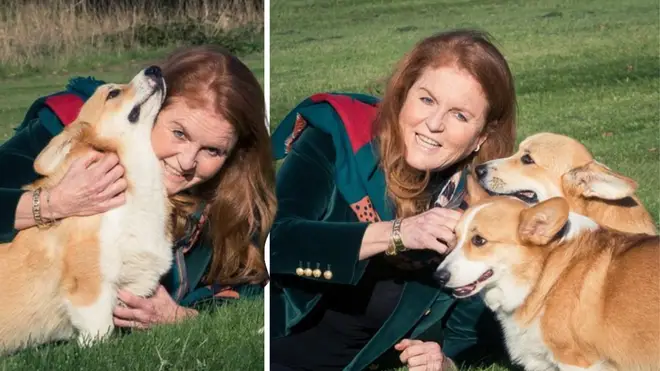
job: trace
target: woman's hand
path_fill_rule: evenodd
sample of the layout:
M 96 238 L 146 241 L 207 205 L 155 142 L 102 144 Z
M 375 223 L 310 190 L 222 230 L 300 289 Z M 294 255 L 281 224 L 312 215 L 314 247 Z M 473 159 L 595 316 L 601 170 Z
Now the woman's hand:
M 462 214 L 460 210 L 453 210 L 436 207 L 418 215 L 405 218 L 401 221 L 400 231 L 403 244 L 408 249 L 418 250 L 423 249 L 430 249 L 444 255 L 455 246 L 456 240 L 454 230 L 458 221 Z M 378 222 L 369 224 L 364 235 L 359 253 L 359 260 L 363 260 L 386 251 L 389 245 L 393 226 L 393 222 Z
M 462 213 L 461 211 L 435 207 L 423 213 L 410 217 L 406 218 L 401 221 L 401 238 L 405 247 L 409 249 L 431 249 L 436 251 L 441 254 L 447 253 L 447 251 L 455 246 L 456 240 L 454 230 Z
M 127 327 L 143 329 L 149 328 L 154 325 L 172 323 L 177 322 L 185 318 L 195 316 L 199 313 L 193 309 L 180 306 L 175 302 L 163 286 L 161 284 L 150 298 L 144 298 L 136 296 L 128 292 L 120 290 L 118 297 L 126 306 L 118 305 L 113 312 L 113 321 L 116 327 Z
M 418 340 L 405 339 L 395 345 L 395 349 L 401 352 L 399 360 L 408 367 L 409 371 L 444 371 L 457 370 L 452 361 L 443 355 L 440 345 L 435 342 L 425 342 Z
M 120 163 L 117 155 L 113 153 L 102 153 L 94 151 L 78 159 L 74 160 L 60 182 L 49 190 L 50 196 L 50 204 L 44 205 L 46 209 L 42 207 L 43 215 L 50 219 L 58 219 L 73 216 L 87 216 L 101 213 L 121 205 L 125 202 L 125 191 L 127 187 L 127 181 L 123 178 L 124 170 Z

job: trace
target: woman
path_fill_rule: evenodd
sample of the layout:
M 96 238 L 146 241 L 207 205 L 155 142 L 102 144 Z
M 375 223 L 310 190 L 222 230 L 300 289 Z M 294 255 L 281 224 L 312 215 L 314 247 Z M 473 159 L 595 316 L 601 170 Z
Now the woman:
M 209 46 L 182 48 L 169 55 L 160 66 L 167 86 L 167 97 L 155 123 L 152 135 L 153 148 L 163 167 L 166 189 L 175 206 L 172 218 L 175 234 L 175 263 L 154 295 L 146 300 L 121 291 L 119 297 L 125 305 L 116 307 L 114 321 L 116 326 L 146 328 L 156 324 L 173 322 L 196 314 L 200 306 L 221 298 L 261 293 L 267 274 L 263 258 L 265 240 L 275 213 L 274 176 L 265 112 L 264 96 L 258 81 L 243 63 L 223 49 Z M 15 135 L 0 147 L 0 240 L 10 241 L 18 230 L 35 226 L 31 192 L 23 192 L 20 187 L 38 178 L 32 167 L 35 157 L 62 128 L 65 118 L 70 117 L 71 106 L 88 98 L 102 82 L 91 78 L 71 80 L 66 91 L 36 100 Z M 73 164 L 60 183 L 51 189 L 42 191 L 42 216 L 49 220 L 100 213 L 123 204 L 126 185 L 122 168 L 115 154 L 96 153 Z
M 456 363 L 481 359 L 486 354 L 502 349 L 496 322 L 479 299 L 457 301 L 432 283 L 433 266 L 455 243 L 454 229 L 462 211 L 454 210 L 462 203 L 469 165 L 511 154 L 515 139 L 515 93 L 513 79 L 505 59 L 482 33 L 467 30 L 442 33 L 423 40 L 399 63 L 379 104 L 375 98 L 357 94 L 319 94 L 303 102 L 285 118 L 272 136 L 276 159 L 286 156 L 276 178 L 278 210 L 271 233 L 271 370 L 357 370 L 407 365 L 412 370 L 448 370 Z

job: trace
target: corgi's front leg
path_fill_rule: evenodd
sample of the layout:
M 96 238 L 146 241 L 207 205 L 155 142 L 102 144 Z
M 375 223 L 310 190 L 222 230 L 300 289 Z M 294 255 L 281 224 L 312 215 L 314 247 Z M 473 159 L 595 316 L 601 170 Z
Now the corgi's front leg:
M 78 342 L 81 346 L 90 346 L 95 342 L 104 338 L 112 332 L 114 328 L 112 312 L 117 301 L 115 287 L 108 283 L 103 283 L 100 288 L 99 294 L 94 301 L 86 305 L 76 305 L 75 301 L 69 303 L 69 312 L 72 323 L 76 329 L 78 334 L 77 338 Z

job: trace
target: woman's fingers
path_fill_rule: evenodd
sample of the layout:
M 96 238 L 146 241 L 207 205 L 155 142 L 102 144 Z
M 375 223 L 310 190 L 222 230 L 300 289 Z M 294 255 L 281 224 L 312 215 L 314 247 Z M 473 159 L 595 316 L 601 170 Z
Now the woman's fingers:
M 101 159 L 95 163 L 94 163 L 89 166 L 89 170 L 93 171 L 94 175 L 96 175 L 96 179 L 99 179 L 111 169 L 119 163 L 118 156 L 114 153 L 103 153 Z
M 419 340 L 407 340 L 410 342 L 404 349 L 400 355 L 400 359 L 402 363 L 407 364 L 410 358 L 418 355 L 423 353 L 423 342 Z
M 127 182 L 125 179 L 121 178 L 108 185 L 102 192 L 98 194 L 98 201 L 103 202 L 115 197 L 126 190 L 127 186 Z
M 123 177 L 124 173 L 124 169 L 122 165 L 117 164 L 106 173 L 102 175 L 102 176 L 98 182 L 100 189 L 106 189 L 109 185 L 113 184 Z
M 424 240 L 424 245 L 426 249 L 428 249 L 433 250 L 442 255 L 446 254 L 449 249 L 449 246 L 443 242 L 436 238 L 431 235 L 428 235 Z
M 431 236 L 435 239 L 446 245 L 448 247 L 453 247 L 456 242 L 456 237 L 454 231 L 445 226 L 436 226 L 431 232 Z
M 104 157 L 103 153 L 96 151 L 91 151 L 86 153 L 81 157 L 77 159 L 72 162 L 71 168 L 76 168 L 87 169 L 95 163 L 99 161 Z
M 445 208 L 435 207 L 430 209 L 427 212 L 431 215 L 435 215 L 445 219 L 449 219 L 457 222 L 461 217 L 463 213 L 459 210 L 447 209 Z
M 407 347 L 402 352 L 399 357 L 402 363 L 409 367 L 409 370 L 441 370 L 444 357 L 440 346 L 438 343 L 434 342 L 411 341 Z
M 401 224 L 401 237 L 405 246 L 410 249 L 431 249 L 436 251 L 441 254 L 445 254 L 449 249 L 453 248 L 456 242 L 456 238 L 454 230 L 462 215 L 462 211 L 440 208 L 432 208 L 424 213 L 404 219 Z
M 141 329 L 145 329 L 149 327 L 144 323 L 132 320 L 127 320 L 116 317 L 113 317 L 113 322 L 116 327 L 135 328 Z
M 127 291 L 119 290 L 118 295 L 118 299 L 129 307 L 132 308 L 147 308 L 149 303 L 148 299 L 144 298 L 134 295 Z

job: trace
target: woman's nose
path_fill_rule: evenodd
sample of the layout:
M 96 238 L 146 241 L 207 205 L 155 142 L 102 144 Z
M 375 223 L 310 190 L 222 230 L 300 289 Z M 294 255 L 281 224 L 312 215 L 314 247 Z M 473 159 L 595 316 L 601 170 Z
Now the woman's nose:
M 183 152 L 179 154 L 178 159 L 182 171 L 186 172 L 191 170 L 195 168 L 196 164 L 196 159 L 197 151 L 192 148 L 187 148 Z
M 427 117 L 426 121 L 426 125 L 430 132 L 440 132 L 444 131 L 444 118 L 445 116 L 439 109 L 432 114 Z

